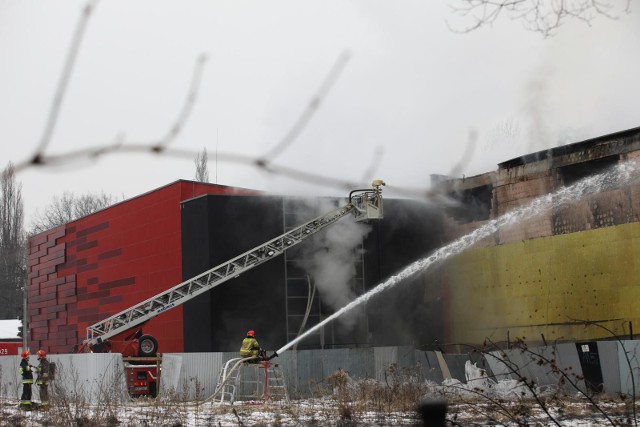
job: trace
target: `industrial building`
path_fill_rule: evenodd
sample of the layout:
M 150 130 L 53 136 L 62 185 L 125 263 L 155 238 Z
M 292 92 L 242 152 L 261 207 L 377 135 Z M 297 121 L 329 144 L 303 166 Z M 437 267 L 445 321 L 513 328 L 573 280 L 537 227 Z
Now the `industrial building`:
M 611 188 L 585 195 L 576 202 L 557 206 L 523 220 L 514 226 L 500 229 L 427 276 L 426 305 L 443 310 L 440 334 L 445 343 L 481 345 L 487 341 L 503 344 L 518 338 L 531 343 L 545 343 L 634 337 L 640 325 L 640 314 L 636 304 L 640 296 L 640 186 L 637 180 L 631 179 Z M 449 210 L 443 223 L 444 240 L 449 241 L 548 194 L 552 194 L 581 180 L 604 172 L 624 162 L 637 162 L 640 158 L 640 127 L 526 155 L 500 163 L 497 171 L 462 179 L 433 176 L 434 187 L 460 201 L 460 205 Z
M 537 343 L 607 339 L 617 336 L 634 338 L 640 319 L 635 303 L 640 296 L 640 222 L 640 185 L 634 181 L 585 196 L 575 203 L 557 206 L 496 232 L 459 254 L 371 300 L 347 318 L 331 323 L 299 344 L 298 350 L 410 345 L 418 349 L 462 350 L 463 345 L 481 346 L 487 339 L 498 344 L 517 339 Z M 162 353 L 236 351 L 246 330 L 255 329 L 263 347 L 277 349 L 334 312 L 341 301 L 366 292 L 408 264 L 504 214 L 618 164 L 640 159 L 640 127 L 530 154 L 500 163 L 497 170 L 473 177 L 457 178 L 432 175 L 432 189 L 458 202 L 445 208 L 423 201 L 385 199 L 385 218 L 355 235 L 347 255 L 341 254 L 338 259 L 350 268 L 340 298 L 321 286 L 321 274 L 311 260 L 333 251 L 327 230 L 273 260 L 143 324 L 144 333 L 157 337 Z M 340 199 L 310 199 L 269 195 L 258 191 L 180 180 L 30 238 L 29 252 L 28 314 L 30 347 L 63 354 L 84 340 L 87 326 L 100 321 L 269 240 L 341 203 Z M 349 218 L 337 233 L 348 236 Z
M 85 340 L 87 327 L 120 312 L 247 251 L 343 203 L 337 199 L 307 199 L 268 195 L 251 190 L 180 180 L 30 238 L 28 296 L 29 342 L 30 348 L 43 348 L 52 353 L 66 353 Z M 277 349 L 330 314 L 349 298 L 363 293 L 407 263 L 425 255 L 440 242 L 440 227 L 433 227 L 440 217 L 437 210 L 427 204 L 408 200 L 385 200 L 385 219 L 352 232 L 355 223 L 349 217 L 334 225 L 338 241 L 353 233 L 349 242 L 333 244 L 327 229 L 284 254 L 186 303 L 167 310 L 142 326 L 143 332 L 157 338 L 160 352 L 236 351 L 248 328 L 256 330 L 263 348 Z M 412 327 L 425 321 L 421 303 L 421 278 L 379 301 L 373 300 L 358 312 L 330 325 L 301 342 L 297 348 L 330 348 L 406 344 L 429 340 L 429 330 Z M 321 255 L 334 253 L 332 247 L 350 247 L 328 266 Z M 338 269 L 346 269 L 348 274 L 339 280 L 335 275 Z M 332 276 L 328 288 L 320 283 L 326 275 Z

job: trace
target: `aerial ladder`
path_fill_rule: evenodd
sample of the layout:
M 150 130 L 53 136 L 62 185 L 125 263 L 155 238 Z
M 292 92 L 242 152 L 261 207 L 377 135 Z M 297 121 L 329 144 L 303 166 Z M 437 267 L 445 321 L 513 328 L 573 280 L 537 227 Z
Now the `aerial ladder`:
M 86 338 L 81 345 L 74 347 L 74 352 L 117 352 L 122 354 L 126 362 L 136 358 L 139 363 L 142 357 L 154 362 L 158 347 L 158 341 L 151 335 L 143 335 L 139 329 L 123 341 L 114 341 L 112 338 L 131 330 L 155 317 L 184 303 L 276 257 L 349 214 L 354 215 L 356 221 L 362 221 L 383 219 L 382 187 L 386 184 L 381 180 L 374 180 L 370 189 L 360 189 L 351 191 L 346 204 L 301 225 L 281 235 L 234 258 L 208 270 L 142 302 L 87 327 Z M 139 378 L 141 395 L 149 390 L 143 386 L 143 380 Z M 147 374 L 155 379 L 153 369 L 147 369 Z

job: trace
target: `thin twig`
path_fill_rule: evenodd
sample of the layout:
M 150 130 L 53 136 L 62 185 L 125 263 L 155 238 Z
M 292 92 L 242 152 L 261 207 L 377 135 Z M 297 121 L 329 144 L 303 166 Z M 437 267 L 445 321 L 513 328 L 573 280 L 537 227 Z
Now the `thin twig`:
M 208 58 L 206 54 L 201 54 L 197 59 L 190 85 L 189 91 L 182 109 L 175 122 L 168 132 L 166 136 L 162 138 L 158 144 L 153 147 L 153 150 L 157 152 L 163 151 L 168 145 L 176 139 L 179 133 L 186 123 L 195 103 L 201 81 L 202 73 L 205 64 Z
M 50 110 L 41 140 L 32 158 L 31 163 L 36 164 L 40 164 L 45 151 L 52 138 L 60 111 L 61 107 L 80 47 L 82 41 L 83 41 L 88 22 L 95 7 L 97 6 L 98 0 L 90 0 L 84 8 L 76 27 L 63 69 Z
M 155 141 L 139 142 L 127 142 L 123 133 L 118 134 L 115 141 L 88 148 L 83 148 L 56 154 L 47 153 L 72 73 L 91 14 L 99 0 L 91 0 L 85 7 L 79 19 L 61 78 L 58 86 L 41 141 L 34 155 L 15 164 L 16 173 L 31 167 L 58 167 L 69 166 L 75 162 L 87 160 L 96 161 L 109 154 L 144 153 L 192 159 L 199 154 L 196 150 L 172 149 L 168 146 L 176 139 L 184 128 L 194 106 L 199 91 L 203 70 L 207 57 L 203 54 L 197 59 L 185 101 L 175 122 L 164 136 Z M 382 158 L 382 149 L 378 148 L 360 183 L 273 163 L 274 159 L 295 142 L 339 78 L 350 57 L 349 52 L 343 52 L 338 58 L 317 92 L 291 129 L 277 145 L 264 155 L 258 158 L 236 153 L 217 153 L 217 160 L 252 166 L 264 172 L 280 175 L 295 180 L 316 185 L 348 189 L 368 184 L 365 180 L 375 172 Z M 441 199 L 442 195 L 427 191 L 425 184 L 425 189 L 389 186 L 390 192 L 396 195 L 421 199 Z
M 349 52 L 343 52 L 338 58 L 327 76 L 315 96 L 311 98 L 307 107 L 296 121 L 293 126 L 280 142 L 268 152 L 259 159 L 259 162 L 267 164 L 280 154 L 294 142 L 313 116 L 343 71 L 350 56 Z

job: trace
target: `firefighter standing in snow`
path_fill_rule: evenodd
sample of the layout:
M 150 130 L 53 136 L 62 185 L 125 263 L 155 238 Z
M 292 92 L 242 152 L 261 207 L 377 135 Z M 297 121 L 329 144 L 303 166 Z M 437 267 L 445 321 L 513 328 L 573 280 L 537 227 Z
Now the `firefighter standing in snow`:
M 260 353 L 261 349 L 259 344 L 255 337 L 255 332 L 251 329 L 247 334 L 246 338 L 243 339 L 242 344 L 240 351 L 240 355 L 244 358 L 249 357 L 257 357 Z
M 20 409 L 30 409 L 32 405 L 32 391 L 33 377 L 32 368 L 29 362 L 29 358 L 30 352 L 27 350 L 23 350 L 21 354 L 22 359 L 20 365 L 19 371 L 21 375 L 23 387 L 20 402 Z
M 44 408 L 48 407 L 49 404 L 48 399 L 48 389 L 50 369 L 50 362 L 46 358 L 46 352 L 41 349 L 37 353 L 39 364 L 37 367 L 37 371 L 38 375 L 36 383 L 39 387 L 41 406 Z

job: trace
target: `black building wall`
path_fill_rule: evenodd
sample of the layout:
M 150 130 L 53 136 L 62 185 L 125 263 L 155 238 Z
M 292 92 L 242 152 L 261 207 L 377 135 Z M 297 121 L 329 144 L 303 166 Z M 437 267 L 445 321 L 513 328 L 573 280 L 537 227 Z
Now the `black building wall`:
M 237 350 L 248 329 L 254 329 L 262 346 L 270 349 L 284 344 L 285 299 L 283 286 L 284 268 L 282 257 L 278 257 L 220 285 L 197 298 L 186 303 L 184 309 L 185 351 L 230 351 Z M 282 233 L 282 198 L 216 195 L 202 197 L 182 203 L 183 276 L 185 280 L 231 259 L 273 238 Z
M 185 351 L 236 351 L 247 330 L 256 330 L 260 344 L 270 350 L 275 350 L 288 342 L 287 331 L 287 307 L 291 311 L 291 298 L 287 304 L 287 286 L 291 297 L 291 277 L 299 274 L 298 269 L 286 264 L 284 256 L 279 256 L 185 304 L 184 309 L 184 325 Z M 285 232 L 285 223 L 288 231 L 294 221 L 296 226 L 318 215 L 310 212 L 291 215 L 292 199 L 279 197 L 226 195 L 209 195 L 182 202 L 182 216 L 183 274 L 185 280 L 237 256 Z M 409 344 L 431 341 L 441 327 L 433 316 L 439 313 L 426 313 L 423 307 L 424 294 L 423 277 L 419 275 L 369 301 L 363 309 L 366 313 L 353 330 L 345 331 L 335 321 L 328 325 L 323 337 L 325 347 Z M 440 214 L 422 203 L 402 200 L 385 200 L 385 219 L 372 223 L 372 230 L 364 240 L 364 287 L 367 291 L 406 265 L 438 247 L 441 239 Z M 318 348 L 318 340 L 309 339 L 302 342 L 300 348 Z M 308 328 L 317 322 L 318 318 L 309 317 Z M 324 304 L 321 310 L 328 315 L 330 310 Z M 309 243 L 305 240 L 298 248 Z
M 365 242 L 365 264 L 368 272 L 367 291 L 398 272 L 411 263 L 431 253 L 442 245 L 442 212 L 437 208 L 420 201 L 397 199 L 385 199 L 384 204 L 384 219 L 374 224 L 374 229 Z M 442 309 L 438 306 L 425 306 L 425 299 L 430 300 L 431 296 L 425 296 L 425 274 L 418 274 L 377 295 L 367 302 L 367 312 L 369 320 L 370 342 L 371 346 L 408 345 L 420 346 L 432 343 L 442 337 L 443 325 Z

